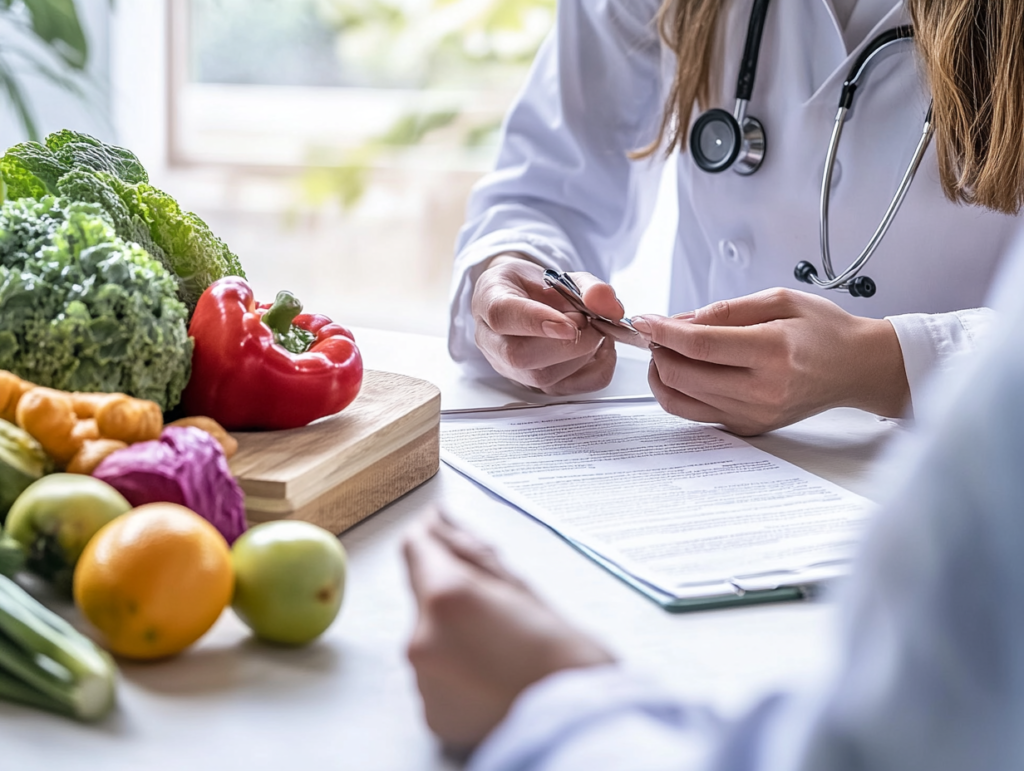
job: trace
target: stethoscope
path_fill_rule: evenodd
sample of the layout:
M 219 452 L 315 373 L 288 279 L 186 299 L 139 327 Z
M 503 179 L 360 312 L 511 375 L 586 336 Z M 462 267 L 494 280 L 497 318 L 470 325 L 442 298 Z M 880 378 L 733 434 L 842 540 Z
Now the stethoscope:
M 868 277 L 858 275 L 876 250 L 904 200 L 933 134 L 931 105 L 926 115 L 921 137 L 909 166 L 878 227 L 865 248 L 846 270 L 838 274 L 833 270 L 829 241 L 829 199 L 836 156 L 845 121 L 851 117 L 855 93 L 871 66 L 913 39 L 913 27 L 906 25 L 882 33 L 869 42 L 852 67 L 841 91 L 838 110 L 829 145 L 821 187 L 819 220 L 821 258 L 826 280 L 820 279 L 814 265 L 807 261 L 798 262 L 793 272 L 798 280 L 821 288 L 845 291 L 856 297 L 870 297 L 876 293 L 876 283 Z M 690 137 L 690 151 L 697 166 L 706 172 L 717 173 L 730 168 L 741 175 L 751 175 L 762 165 L 766 150 L 766 139 L 763 124 L 746 113 L 753 87 L 760 46 L 769 0 L 754 0 L 737 84 L 735 109 L 732 114 L 722 109 L 709 109 L 694 122 Z

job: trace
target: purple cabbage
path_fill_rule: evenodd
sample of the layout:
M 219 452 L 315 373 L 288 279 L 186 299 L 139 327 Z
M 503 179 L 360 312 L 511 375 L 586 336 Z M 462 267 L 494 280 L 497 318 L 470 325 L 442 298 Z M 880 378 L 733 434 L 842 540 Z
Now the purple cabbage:
M 108 455 L 93 472 L 93 476 L 106 482 L 119 491 L 133 507 L 155 502 L 170 502 L 185 506 L 211 523 L 231 545 L 247 528 L 243 493 L 231 473 L 222 447 L 210 434 L 195 427 L 170 426 L 164 429 L 159 440 L 136 443 Z

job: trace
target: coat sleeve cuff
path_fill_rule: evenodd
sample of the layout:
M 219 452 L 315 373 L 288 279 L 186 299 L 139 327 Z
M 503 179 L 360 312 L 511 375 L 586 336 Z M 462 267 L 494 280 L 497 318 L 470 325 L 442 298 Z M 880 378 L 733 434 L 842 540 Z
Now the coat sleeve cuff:
M 651 681 L 613 665 L 561 671 L 546 678 L 523 691 L 501 725 L 492 732 L 472 756 L 467 771 L 520 771 L 529 768 L 553 769 L 591 767 L 609 769 L 646 767 L 635 755 L 636 746 L 644 747 L 644 756 L 665 758 L 676 769 L 682 758 L 704 757 L 721 731 L 723 725 L 711 711 L 687 706 Z M 633 752 L 622 758 L 624 765 L 613 762 L 612 755 Z M 597 765 L 579 765 L 592 759 Z
M 989 331 L 996 314 L 986 307 L 939 314 L 908 314 L 886 317 L 895 330 L 901 347 L 912 403 L 919 404 L 925 391 L 926 385 L 933 373 L 950 370 L 961 355 L 975 350 L 989 335 Z

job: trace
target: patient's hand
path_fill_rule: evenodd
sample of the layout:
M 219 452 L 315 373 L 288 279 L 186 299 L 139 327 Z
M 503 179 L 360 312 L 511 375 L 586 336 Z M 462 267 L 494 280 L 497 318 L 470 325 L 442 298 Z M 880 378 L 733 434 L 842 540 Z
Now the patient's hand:
M 559 670 L 611 663 L 613 657 L 597 642 L 567 624 L 499 563 L 492 549 L 433 510 L 416 522 L 405 539 L 404 552 L 418 608 L 418 618 L 407 652 L 416 674 L 428 725 L 450 748 L 463 750 L 473 748 L 502 720 L 517 697 L 527 686 Z

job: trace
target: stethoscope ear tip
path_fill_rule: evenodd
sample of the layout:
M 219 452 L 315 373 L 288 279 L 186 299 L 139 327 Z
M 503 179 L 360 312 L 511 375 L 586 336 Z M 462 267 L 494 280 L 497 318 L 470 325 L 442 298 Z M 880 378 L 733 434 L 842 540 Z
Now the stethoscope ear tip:
M 794 273 L 795 278 L 802 283 L 813 284 L 813 278 L 817 276 L 817 271 L 814 265 L 807 261 L 801 261 L 795 266 Z
M 877 288 L 875 282 L 870 278 L 866 276 L 858 276 L 850 282 L 848 289 L 851 296 L 867 298 L 872 297 L 875 293 Z
M 817 271 L 814 265 L 807 261 L 801 261 L 794 267 L 794 275 L 797 280 L 803 283 L 831 288 L 844 289 L 852 296 L 867 298 L 871 297 L 876 293 L 877 287 L 875 283 L 870 277 L 861 275 L 840 284 L 831 285 L 826 282 L 818 282 L 817 277 Z

